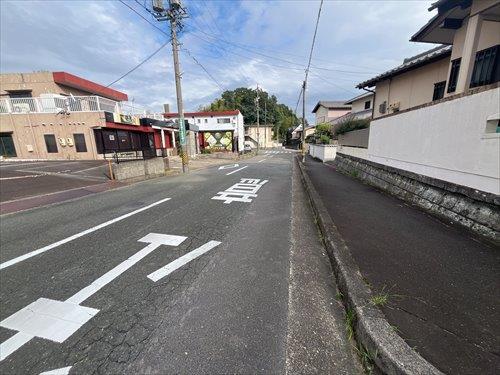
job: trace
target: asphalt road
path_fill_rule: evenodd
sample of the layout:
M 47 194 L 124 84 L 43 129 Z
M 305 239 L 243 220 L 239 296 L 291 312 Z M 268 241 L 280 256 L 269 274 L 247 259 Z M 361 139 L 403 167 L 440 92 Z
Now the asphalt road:
M 63 372 L 78 373 L 284 373 L 291 368 L 298 372 L 308 372 L 361 373 L 344 332 L 343 307 L 334 301 L 335 289 L 328 262 L 313 226 L 305 239 L 292 231 L 292 224 L 302 226 L 291 219 L 297 210 L 308 225 L 314 222 L 298 188 L 293 189 L 292 152 L 262 155 L 226 169 L 212 168 L 182 176 L 151 180 L 72 201 L 1 217 L 0 288 L 0 374 L 39 374 L 45 371 L 69 367 Z M 236 189 L 254 190 L 255 195 L 241 198 L 247 202 L 211 199 L 242 180 L 258 179 Z M 308 365 L 315 358 L 328 359 L 329 363 Z M 320 336 L 315 330 L 329 326 Z M 293 248 L 300 238 L 304 246 Z M 308 290 L 315 296 L 308 300 Z
M 52 193 L 65 190 L 79 188 L 104 183 L 108 181 L 107 172 L 107 163 L 104 161 L 28 161 L 24 162 L 10 161 L 2 161 L 0 164 L 0 202 L 16 200 L 28 197 Z

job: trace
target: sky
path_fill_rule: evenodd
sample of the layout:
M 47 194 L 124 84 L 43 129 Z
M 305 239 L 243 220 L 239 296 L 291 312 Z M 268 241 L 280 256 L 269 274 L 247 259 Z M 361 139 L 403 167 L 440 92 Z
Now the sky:
M 168 24 L 156 21 L 142 6 L 151 7 L 151 0 L 124 0 L 126 5 L 119 1 L 95 0 L 48 0 L 44 1 L 0 0 L 0 72 L 65 71 L 105 85 L 114 81 L 166 44 L 158 53 L 132 73 L 110 87 L 127 93 L 134 106 L 160 113 L 163 103 L 170 103 L 172 111 L 176 109 L 176 95 Z M 196 110 L 199 106 L 208 104 L 225 90 L 240 87 L 260 87 L 277 96 L 278 100 L 295 109 L 311 46 L 320 2 L 315 0 L 298 1 L 248 0 L 183 0 L 188 16 L 178 37 L 182 44 L 180 57 L 184 106 L 185 111 Z M 312 109 L 319 100 L 346 100 L 361 93 L 355 85 L 400 64 L 404 58 L 417 54 L 433 47 L 427 44 L 409 42 L 409 38 L 434 15 L 427 10 L 433 1 L 325 0 L 321 14 L 306 95 L 306 111 L 308 120 L 313 121 Z

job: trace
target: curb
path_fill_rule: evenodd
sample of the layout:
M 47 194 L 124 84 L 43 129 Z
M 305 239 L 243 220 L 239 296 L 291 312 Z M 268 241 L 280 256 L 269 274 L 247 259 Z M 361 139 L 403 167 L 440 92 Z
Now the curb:
M 374 358 L 375 365 L 385 374 L 397 374 L 412 375 L 416 374 L 435 375 L 442 375 L 444 374 L 428 362 L 409 346 L 395 331 L 379 308 L 370 303 L 372 293 L 368 285 L 364 282 L 359 268 L 343 240 L 305 170 L 304 165 L 295 157 L 300 171 L 301 179 L 311 203 L 314 214 L 317 219 L 319 228 L 324 238 L 325 245 L 331 261 L 338 286 L 348 307 L 355 312 L 355 334 L 357 341 L 363 345 L 369 353 L 375 353 Z

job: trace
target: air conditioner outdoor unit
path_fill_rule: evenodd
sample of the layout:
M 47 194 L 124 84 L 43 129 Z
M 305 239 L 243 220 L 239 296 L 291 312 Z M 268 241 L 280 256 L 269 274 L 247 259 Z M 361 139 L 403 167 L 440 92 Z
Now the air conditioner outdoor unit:
M 379 113 L 384 114 L 386 113 L 386 108 L 387 104 L 385 101 L 379 105 Z

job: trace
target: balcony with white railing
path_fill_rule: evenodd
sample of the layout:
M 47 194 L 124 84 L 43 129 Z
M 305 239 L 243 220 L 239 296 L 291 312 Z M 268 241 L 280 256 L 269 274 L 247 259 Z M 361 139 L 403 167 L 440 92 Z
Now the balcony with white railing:
M 121 107 L 121 103 L 113 100 L 97 96 L 73 96 L 69 97 L 57 96 L 51 97 L 37 97 L 15 98 L 0 98 L 0 114 L 52 113 L 88 112 L 100 112 L 105 111 L 122 113 Z

